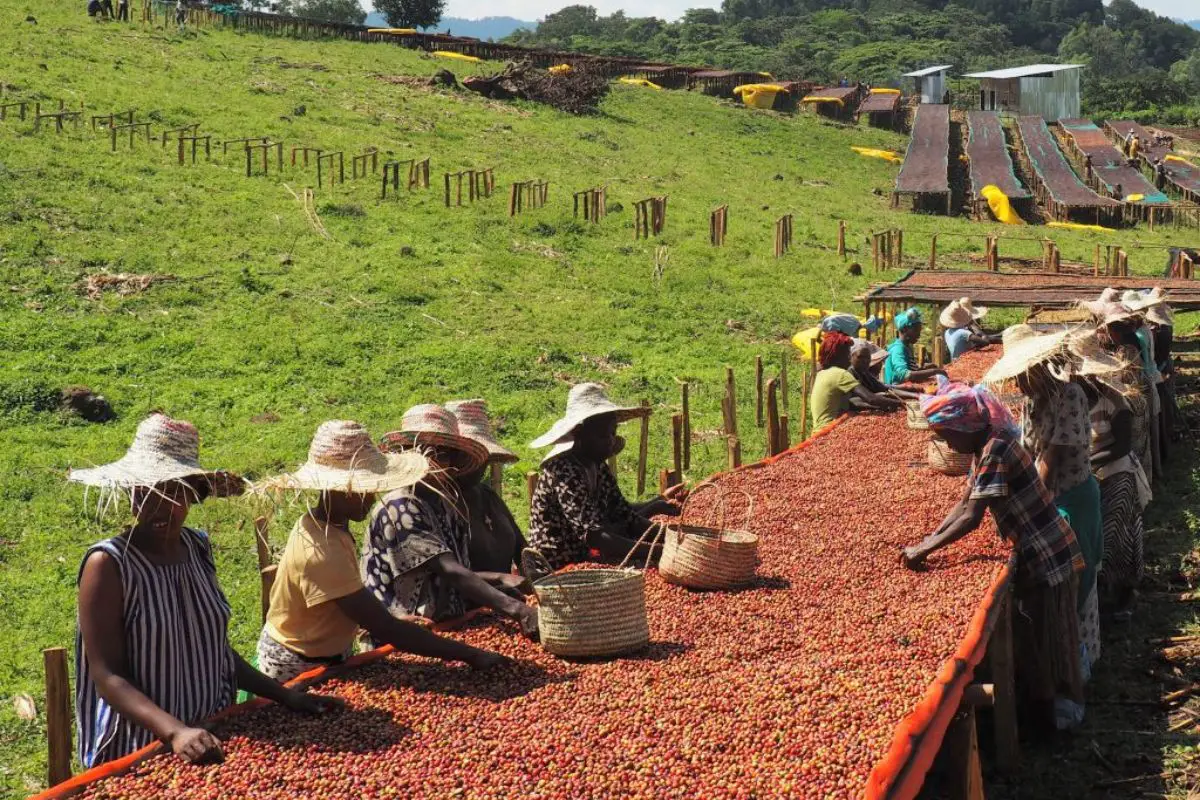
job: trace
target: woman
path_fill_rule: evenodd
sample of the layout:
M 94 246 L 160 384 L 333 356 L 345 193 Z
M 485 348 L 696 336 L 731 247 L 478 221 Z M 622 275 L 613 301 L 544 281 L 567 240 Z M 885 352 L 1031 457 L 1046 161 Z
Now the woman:
M 1017 558 L 1013 597 L 1018 607 L 1013 615 L 1014 649 L 1017 683 L 1034 726 L 1041 731 L 1054 731 L 1056 693 L 1082 704 L 1078 623 L 1076 604 L 1078 573 L 1084 569 L 1084 560 L 1073 531 L 1054 506 L 1053 499 L 1039 477 L 1032 458 L 1018 440 L 1016 426 L 1006 408 L 987 389 L 946 382 L 934 396 L 923 397 L 921 406 L 932 431 L 942 437 L 954 451 L 976 457 L 963 497 L 937 529 L 918 544 L 904 549 L 900 561 L 909 569 L 920 569 L 929 555 L 977 529 L 989 509 L 1000 534 L 1013 543 Z
M 898 386 L 893 386 L 885 384 L 876 376 L 877 366 L 872 363 L 877 349 L 886 356 L 886 352 L 863 339 L 856 339 L 851 349 L 851 364 L 849 372 L 858 381 L 862 388 L 878 395 L 892 395 L 903 401 L 915 401 L 919 399 L 920 392 Z
M 851 363 L 850 353 L 853 342 L 849 336 L 836 331 L 823 335 L 818 356 L 821 367 L 812 384 L 810 404 L 814 431 L 824 428 L 853 407 L 857 410 L 871 410 L 888 411 L 900 408 L 903 403 L 898 399 L 875 393 L 863 387 L 849 370 Z
M 89 768 L 120 758 L 158 739 L 183 760 L 191 763 L 223 757 L 219 740 L 201 726 L 206 719 L 234 702 L 238 687 L 301 711 L 321 712 L 335 701 L 283 687 L 250 666 L 227 642 L 231 608 L 217 581 L 211 546 L 205 532 L 184 526 L 190 506 L 210 496 L 237 495 L 244 489 L 240 477 L 206 470 L 198 462 L 199 435 L 192 424 L 155 413 L 141 423 L 126 455 L 116 462 L 96 468 L 70 471 L 69 480 L 102 489 L 103 505 L 128 490 L 135 522 L 116 536 L 93 545 L 84 556 L 79 576 L 79 615 L 76 642 L 76 710 L 80 761 Z
M 461 434 L 456 417 L 441 405 L 425 404 L 412 407 L 404 414 L 401 430 L 384 436 L 384 449 L 421 450 L 432 461 L 433 471 L 425 483 L 389 492 L 373 512 L 360 563 L 364 585 L 395 615 L 416 614 L 438 621 L 463 615 L 469 603 L 491 609 L 519 623 L 525 636 L 537 637 L 537 611 L 525 603 L 522 595 L 532 589 L 522 577 L 508 573 L 474 572 L 471 568 L 469 515 L 463 498 L 462 481 L 481 470 L 488 457 L 486 447 Z
M 499 443 L 494 436 L 484 399 L 448 402 L 444 405 L 457 419 L 461 433 L 484 446 L 488 453 L 488 460 L 484 466 L 459 480 L 469 515 L 470 538 L 469 551 L 472 569 L 477 571 L 505 573 L 512 572 L 514 565 L 520 566 L 520 554 L 527 546 L 525 538 L 505 502 L 485 479 L 488 466 L 517 462 L 520 457 Z
M 1133 416 L 1132 450 L 1141 464 L 1147 480 L 1153 483 L 1154 479 L 1152 433 L 1154 420 L 1150 394 L 1154 387 L 1149 383 L 1142 364 L 1142 357 L 1136 330 L 1140 322 L 1136 314 L 1120 303 L 1109 302 L 1084 303 L 1096 319 L 1099 339 L 1106 350 L 1130 365 L 1120 379 L 1132 388 L 1125 396 Z
M 1146 301 L 1140 292 L 1129 290 L 1122 295 L 1122 304 L 1137 315 L 1134 332 L 1144 374 L 1147 398 L 1151 411 L 1150 433 L 1152 462 L 1154 475 L 1161 475 L 1164 434 L 1162 424 L 1162 411 L 1159 387 L 1165 379 L 1159 370 L 1154 337 L 1145 314 L 1151 303 Z
M 619 406 L 611 402 L 599 384 L 583 383 L 570 388 L 565 416 L 554 423 L 550 430 L 531 444 L 535 448 L 555 445 L 544 461 L 531 504 L 529 545 L 540 552 L 555 570 L 572 563 L 590 561 L 594 550 L 603 560 L 620 561 L 631 552 L 650 526 L 651 515 L 679 515 L 676 503 L 686 499 L 686 490 L 680 485 L 649 502 L 633 506 L 625 499 L 607 462 L 619 446 L 618 424 L 649 412 L 644 408 Z M 643 543 L 634 553 L 634 558 L 645 558 L 651 548 Z
M 907 383 L 920 383 L 929 380 L 938 375 L 946 376 L 945 371 L 935 366 L 919 364 L 914 353 L 914 346 L 920 339 L 923 324 L 920 311 L 916 308 L 911 308 L 895 316 L 894 322 L 897 332 L 897 337 L 888 347 L 888 357 L 884 365 L 884 382 L 888 384 Z
M 1144 295 L 1146 322 L 1150 329 L 1157 368 L 1162 378 L 1158 385 L 1161 411 L 1161 435 L 1160 439 L 1163 461 L 1167 459 L 1170 445 L 1173 440 L 1178 412 L 1175 388 L 1175 374 L 1172 354 L 1173 342 L 1173 314 L 1161 289 L 1156 287 Z
M 1026 337 L 1006 348 L 1004 354 L 983 378 L 983 382 L 993 385 L 1012 380 L 1027 399 L 1027 435 L 1022 443 L 1034 458 L 1039 476 L 1054 499 L 1055 506 L 1071 526 L 1084 557 L 1085 569 L 1080 575 L 1077 603 L 1081 619 L 1087 615 L 1093 603 L 1096 578 L 1104 553 L 1099 484 L 1091 473 L 1090 454 L 1092 437 L 1087 396 L 1081 386 L 1070 379 L 1078 365 L 1078 359 L 1070 351 L 1071 331 Z M 1097 635 L 1089 643 L 1088 669 L 1100 647 Z
M 985 334 L 978 322 L 989 312 L 987 308 L 973 306 L 969 297 L 963 297 L 949 304 L 940 314 L 939 322 L 945 330 L 943 337 L 947 352 L 952 362 L 971 350 L 981 348 L 1001 341 L 1000 334 Z
M 417 452 L 386 456 L 377 449 L 364 427 L 352 421 L 328 421 L 319 426 L 309 449 L 308 461 L 295 472 L 259 483 L 257 491 L 320 491 L 317 501 L 294 525 L 279 561 L 266 620 L 256 648 L 259 669 L 276 680 L 287 681 L 313 668 L 342 662 L 351 654 L 358 629 L 362 627 L 375 642 L 390 644 L 400 651 L 466 663 L 477 669 L 488 668 L 504 660 L 498 655 L 438 636 L 419 625 L 393 617 L 379 599 L 366 590 L 360 577 L 356 544 L 348 523 L 364 521 L 378 493 L 414 486 L 428 474 L 430 464 Z

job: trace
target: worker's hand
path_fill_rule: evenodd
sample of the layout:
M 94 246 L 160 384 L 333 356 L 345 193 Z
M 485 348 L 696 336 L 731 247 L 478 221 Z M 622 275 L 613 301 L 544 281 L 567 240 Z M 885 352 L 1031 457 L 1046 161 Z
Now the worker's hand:
M 291 710 L 311 714 L 322 714 L 343 707 L 345 702 L 339 698 L 323 695 L 311 694 L 301 691 L 290 691 L 283 704 Z
M 467 662 L 470 667 L 477 670 L 488 670 L 500 666 L 506 665 L 511 663 L 511 659 L 498 653 L 478 649 L 470 657 Z
M 168 737 L 167 743 L 171 748 L 175 755 L 188 763 L 218 763 L 224 761 L 224 754 L 219 739 L 210 732 L 201 728 L 181 727 Z
M 673 503 L 681 504 L 686 501 L 689 491 L 685 484 L 680 483 L 666 489 L 662 494 L 663 499 Z
M 917 570 L 924 566 L 926 556 L 918 546 L 910 546 L 902 550 L 900 557 L 900 563 L 905 567 L 912 570 Z
M 518 618 L 522 634 L 533 641 L 538 641 L 540 634 L 538 609 L 527 605 L 520 612 Z
M 526 577 L 516 574 L 502 574 L 497 580 L 496 588 L 512 596 L 521 597 L 529 595 L 533 593 L 532 583 Z

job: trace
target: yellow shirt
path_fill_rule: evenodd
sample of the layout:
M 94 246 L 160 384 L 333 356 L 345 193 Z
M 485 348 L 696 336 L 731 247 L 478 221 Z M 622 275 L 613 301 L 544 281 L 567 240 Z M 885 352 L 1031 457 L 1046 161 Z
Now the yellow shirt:
M 306 657 L 317 658 L 342 655 L 351 648 L 358 625 L 342 612 L 334 601 L 363 589 L 354 539 L 346 529 L 320 524 L 306 514 L 294 525 L 279 561 L 266 621 L 266 631 L 274 640 Z
M 811 407 L 814 431 L 820 430 L 848 411 L 850 394 L 859 383 L 850 372 L 840 367 L 832 366 L 820 370 L 813 382 L 811 393 Z

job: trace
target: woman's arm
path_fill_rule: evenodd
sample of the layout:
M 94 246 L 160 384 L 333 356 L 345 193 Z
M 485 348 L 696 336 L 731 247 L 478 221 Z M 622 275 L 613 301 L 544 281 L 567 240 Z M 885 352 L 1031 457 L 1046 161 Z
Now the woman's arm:
M 986 501 L 979 499 L 967 499 L 953 509 L 937 532 L 928 536 L 917 545 L 903 549 L 901 557 L 902 564 L 910 569 L 920 566 L 931 553 L 956 541 L 975 529 L 981 524 L 986 508 Z
M 517 620 L 526 634 L 532 636 L 537 632 L 537 611 L 521 600 L 514 598 L 489 584 L 484 578 L 464 566 L 450 553 L 446 551 L 432 560 L 431 565 L 434 572 L 442 577 L 461 594 L 466 598 L 480 605 L 491 608 L 511 619 Z
M 326 696 L 311 694 L 286 687 L 259 671 L 235 651 L 235 672 L 238 688 L 256 696 L 269 699 L 292 710 L 313 713 L 321 713 L 343 704 L 340 699 Z
M 190 726 L 163 710 L 127 678 L 126 647 L 123 620 L 123 587 L 119 569 L 108 554 L 99 552 L 89 557 L 82 572 L 79 590 L 79 622 L 90 673 L 99 695 L 120 714 L 146 729 L 169 746 L 176 755 L 189 762 L 223 758 L 220 741 L 208 731 Z
M 1052 444 L 1044 447 L 1040 453 L 1037 460 L 1036 465 L 1039 476 L 1045 484 L 1049 476 L 1055 472 L 1060 462 L 1065 446 Z
M 929 367 L 910 370 L 905 377 L 905 381 L 913 383 L 921 383 L 930 380 L 939 375 L 946 376 L 945 370 L 938 367 Z
M 851 396 L 866 404 L 870 408 L 880 410 L 894 410 L 899 409 L 902 405 L 902 401 L 883 395 L 872 392 L 867 389 L 860 384 L 851 390 Z
M 473 647 L 453 639 L 440 636 L 420 625 L 398 619 L 390 614 L 385 606 L 364 588 L 333 601 L 345 615 L 368 632 L 375 641 L 389 644 L 403 652 L 445 660 L 461 661 L 477 669 L 484 669 L 508 661 L 502 655 Z

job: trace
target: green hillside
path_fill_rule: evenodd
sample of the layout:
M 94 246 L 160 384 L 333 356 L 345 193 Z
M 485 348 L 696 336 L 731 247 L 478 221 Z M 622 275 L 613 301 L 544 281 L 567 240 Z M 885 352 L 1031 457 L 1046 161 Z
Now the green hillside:
M 409 404 L 476 396 L 488 398 L 504 439 L 525 457 L 505 478 L 505 495 L 523 517 L 524 473 L 538 462 L 526 445 L 560 413 L 568 383 L 588 379 L 609 382 L 616 398 L 655 403 L 651 468 L 668 464 L 668 418 L 678 399 L 677 379 L 693 380 L 694 479 L 723 466 L 724 444 L 708 434 L 719 427 L 719 387 L 726 363 L 738 368 L 746 458 L 763 453 L 747 386 L 756 354 L 777 365 L 806 305 L 853 309 L 852 297 L 876 279 L 862 242 L 868 232 L 900 225 L 913 264 L 925 257 L 933 231 L 968 233 L 977 254 L 991 225 L 891 211 L 886 200 L 896 167 L 852 154 L 850 145 L 904 149 L 899 135 L 744 109 L 697 94 L 615 87 L 598 116 L 578 118 L 522 103 L 502 104 L 412 80 L 458 64 L 383 45 L 302 42 L 204 29 L 183 32 L 90 22 L 79 2 L 0 0 L 0 76 L 9 98 L 85 107 L 84 124 L 60 134 L 10 115 L 0 126 L 0 503 L 0 794 L 19 796 L 44 781 L 43 730 L 15 714 L 11 697 L 24 691 L 40 699 L 41 648 L 73 642 L 75 574 L 86 545 L 116 530 L 120 515 L 98 526 L 82 490 L 64 483 L 67 466 L 102 463 L 121 455 L 142 416 L 159 408 L 199 425 L 205 462 L 261 476 L 302 462 L 312 431 L 326 418 L 360 419 L 378 436 L 396 425 Z M 195 122 L 219 139 L 261 136 L 346 154 L 347 183 L 316 190 L 315 210 L 330 238 L 320 237 L 293 195 L 316 183 L 312 166 L 247 178 L 237 146 L 205 163 L 177 165 L 174 146 L 110 140 L 89 128 L 88 117 L 131 108 L 159 132 Z M 194 511 L 192 521 L 213 533 L 224 587 L 235 607 L 234 645 L 248 654 L 258 633 L 258 587 L 248 504 L 216 503 Z M 431 157 L 434 188 L 379 202 L 377 178 L 350 181 L 350 156 L 372 146 L 397 159 Z M 66 420 L 40 403 L 52 389 L 87 384 L 111 400 L 120 419 L 102 427 Z M 445 209 L 438 186 L 443 172 L 495 166 L 498 194 L 471 207 Z M 1090 259 L 1095 243 L 1170 242 L 1171 234 L 1137 230 L 1109 236 L 1056 233 L 1066 259 Z M 663 193 L 670 196 L 665 235 L 658 241 L 635 241 L 632 201 Z M 171 276 L 139 293 L 88 298 L 80 284 L 105 272 Z M 550 181 L 549 205 L 509 219 L 507 185 L 534 177 Z M 607 184 L 611 213 L 598 227 L 572 218 L 571 192 Z M 853 278 L 834 250 L 838 220 L 845 220 L 867 274 Z M 772 257 L 774 219 L 794 212 L 796 249 L 782 260 Z M 714 249 L 708 242 L 708 212 L 723 202 L 730 206 L 728 244 Z M 1161 253 L 1131 251 L 1135 271 L 1158 272 Z M 635 447 L 620 459 L 621 482 L 632 493 Z M 281 543 L 295 511 L 273 522 L 272 536 Z M 967 244 L 943 239 L 942 252 Z

